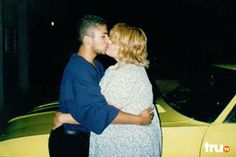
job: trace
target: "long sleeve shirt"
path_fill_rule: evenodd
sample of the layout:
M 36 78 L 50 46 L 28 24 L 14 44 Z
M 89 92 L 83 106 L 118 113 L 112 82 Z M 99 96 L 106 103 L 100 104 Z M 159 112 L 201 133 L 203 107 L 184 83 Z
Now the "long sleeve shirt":
M 79 55 L 73 54 L 70 59 L 64 70 L 60 88 L 59 111 L 63 113 L 70 113 L 74 119 L 80 123 L 80 125 L 68 124 L 63 124 L 66 129 L 75 131 L 77 130 L 87 132 L 91 131 L 100 134 L 113 120 L 117 116 L 119 109 L 107 104 L 107 103 L 104 97 L 101 93 L 101 89 L 99 85 L 99 82 L 104 74 L 104 70 L 102 65 L 99 61 L 95 60 L 95 67 L 90 63 Z

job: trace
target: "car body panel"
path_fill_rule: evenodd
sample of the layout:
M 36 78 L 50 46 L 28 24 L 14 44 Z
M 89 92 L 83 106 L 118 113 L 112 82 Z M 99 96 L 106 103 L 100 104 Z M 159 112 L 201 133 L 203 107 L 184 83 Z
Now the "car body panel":
M 207 131 L 202 144 L 201 153 L 201 157 L 235 157 L 236 155 L 236 144 L 235 140 L 236 130 L 236 124 L 231 124 L 228 123 L 224 124 L 214 124 L 209 127 Z M 224 147 L 229 147 L 230 151 L 224 150 Z
M 234 95 L 214 121 L 210 122 L 202 122 L 186 116 L 178 112 L 174 109 L 161 97 L 158 98 L 156 102 L 157 103 L 157 107 L 160 117 L 163 136 L 163 150 L 162 157 L 174 157 L 178 156 L 183 157 L 236 157 L 236 139 L 235 141 L 236 133 L 236 95 Z M 236 71 L 236 65 L 222 64 L 213 66 L 218 67 L 224 69 L 228 69 Z M 233 111 L 233 122 L 228 121 L 229 116 Z
M 9 139 L 21 137 L 36 135 L 47 134 L 49 133 L 52 127 L 52 120 L 55 113 L 55 111 L 48 111 L 50 112 L 45 112 L 32 114 L 18 117 L 13 119 L 9 121 L 8 126 L 8 127 L 5 134 L 2 138 L 6 140 L 7 139 Z
M 56 101 L 49 103 L 37 106 L 38 107 L 32 108 L 34 109 L 29 112 L 28 113 L 28 114 L 37 113 L 48 111 L 50 111 L 57 110 L 58 104 L 58 102 Z
M 167 104 L 163 99 L 159 98 L 158 98 L 156 102 L 158 103 L 156 104 L 161 120 L 162 127 L 168 126 L 167 127 L 187 126 L 197 126 L 208 125 L 208 123 L 206 123 L 192 119 L 183 115 L 180 113 L 176 111 Z
M 52 121 L 55 114 L 55 111 L 47 111 L 49 107 L 50 108 L 54 108 L 57 103 L 53 102 L 54 103 L 50 103 L 43 105 L 39 106 L 33 109 L 29 114 L 17 117 L 10 120 L 9 120 L 7 129 L 4 135 L 1 136 L 0 149 L 0 156 L 9 157 L 49 157 L 48 148 L 48 139 L 52 126 Z M 41 112 L 38 111 L 40 110 Z
M 10 139 L 5 141 L 0 142 L 0 156 L 3 157 L 49 157 L 48 148 L 48 140 L 49 134 L 44 134 L 42 135 L 28 136 Z
M 185 116 L 177 112 L 166 103 L 163 99 L 159 98 L 157 101 L 157 107 L 160 116 L 163 135 L 163 152 L 162 157 L 175 157 L 177 153 L 179 155 L 177 156 L 186 157 L 199 157 L 199 150 L 201 147 L 202 140 L 207 129 L 209 125 L 208 123 L 200 122 Z M 183 137 L 185 142 L 184 144 L 183 142 Z
M 156 102 L 160 103 L 157 106 L 158 110 L 160 109 L 159 113 L 161 121 L 163 136 L 163 152 L 162 157 L 176 157 L 176 155 L 183 157 L 218 157 L 216 156 L 223 157 L 236 157 L 236 142 L 235 138 L 236 132 L 236 123 L 228 123 L 224 122 L 224 121 L 229 113 L 235 106 L 236 95 L 232 100 L 229 104 L 220 115 L 213 123 L 206 123 L 202 122 L 183 116 L 179 113 L 174 110 L 163 101 L 165 100 L 160 99 Z M 216 145 L 216 149 L 220 149 L 221 145 L 225 146 L 229 146 L 230 152 L 215 152 L 209 148 L 207 148 L 206 144 L 211 145 Z
M 212 64 L 212 66 L 219 67 L 225 69 L 230 69 L 236 71 L 236 67 L 235 64 Z
M 179 127 L 181 126 L 177 127 L 164 127 L 162 128 L 163 136 L 163 152 L 162 157 L 174 157 L 178 156 L 183 157 L 199 157 L 199 149 L 201 148 L 202 140 L 206 131 L 208 127 L 209 126 L 190 126 L 192 127 L 187 126 Z

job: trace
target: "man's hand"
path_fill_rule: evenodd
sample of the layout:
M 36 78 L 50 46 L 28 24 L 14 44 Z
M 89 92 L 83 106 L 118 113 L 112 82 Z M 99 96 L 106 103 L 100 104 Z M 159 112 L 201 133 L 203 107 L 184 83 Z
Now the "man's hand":
M 60 120 L 60 115 L 63 113 L 60 112 L 56 112 L 56 113 L 53 120 L 53 125 L 52 130 L 54 130 L 59 127 L 63 124 Z
M 146 109 L 139 114 L 139 115 L 141 119 L 140 125 L 147 125 L 151 124 L 154 114 L 153 111 L 154 108 L 150 107 L 147 109 Z

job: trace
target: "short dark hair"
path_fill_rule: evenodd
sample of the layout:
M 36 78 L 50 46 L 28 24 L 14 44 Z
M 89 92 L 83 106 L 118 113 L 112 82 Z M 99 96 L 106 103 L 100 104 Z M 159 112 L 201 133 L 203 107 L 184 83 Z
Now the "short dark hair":
M 76 29 L 77 36 L 77 40 L 82 43 L 82 41 L 85 35 L 89 35 L 88 34 L 91 28 L 96 28 L 98 26 L 103 25 L 107 25 L 107 21 L 101 17 L 96 15 L 85 15 L 85 16 L 81 18 L 81 19 L 77 24 L 77 31 Z

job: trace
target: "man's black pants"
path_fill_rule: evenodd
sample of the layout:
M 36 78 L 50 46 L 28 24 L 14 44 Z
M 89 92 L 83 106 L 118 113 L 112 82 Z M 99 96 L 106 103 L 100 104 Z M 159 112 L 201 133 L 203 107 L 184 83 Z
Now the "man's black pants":
M 89 151 L 89 133 L 82 132 L 78 132 L 68 131 L 63 128 L 63 126 L 51 131 L 49 138 L 49 145 L 48 143 L 50 157 L 88 157 Z

